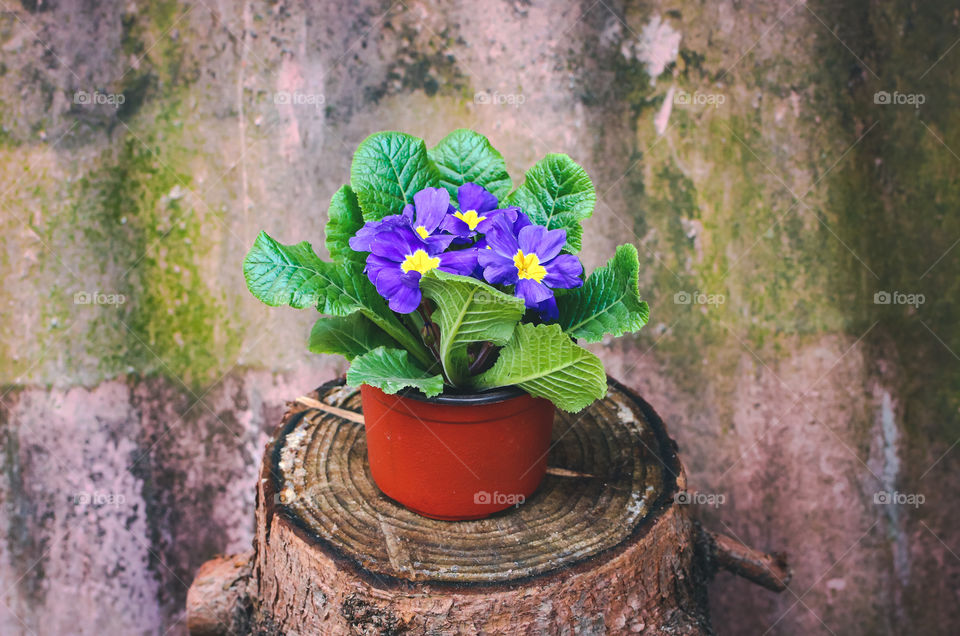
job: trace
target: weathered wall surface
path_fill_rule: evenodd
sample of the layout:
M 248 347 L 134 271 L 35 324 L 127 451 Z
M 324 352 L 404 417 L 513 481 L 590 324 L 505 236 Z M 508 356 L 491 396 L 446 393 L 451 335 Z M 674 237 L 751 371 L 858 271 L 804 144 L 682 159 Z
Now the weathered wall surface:
M 0 11 L 0 304 L 2 308 L 0 436 L 0 633 L 178 633 L 186 588 L 199 564 L 214 553 L 243 550 L 251 541 L 254 473 L 265 438 L 288 400 L 342 370 L 342 362 L 306 354 L 304 343 L 313 315 L 262 307 L 245 292 L 239 261 L 261 227 L 286 242 L 308 239 L 321 249 L 326 203 L 348 176 L 351 151 L 371 130 L 401 129 L 435 142 L 455 126 L 480 129 L 502 150 L 516 179 L 546 151 L 568 152 L 588 168 L 600 195 L 596 213 L 586 226 L 584 261 L 592 269 L 625 240 L 637 244 L 653 322 L 640 336 L 596 347 L 612 374 L 637 389 L 661 412 L 681 446 L 705 523 L 759 548 L 787 550 L 796 569 L 790 591 L 775 596 L 722 574 L 709 591 L 718 633 L 847 634 L 952 633 L 960 622 L 960 518 L 952 491 L 960 472 L 958 256 L 960 150 L 958 12 L 946 2 L 529 2 L 111 3 L 23 0 Z M 920 506 L 877 504 L 876 492 L 924 496 Z

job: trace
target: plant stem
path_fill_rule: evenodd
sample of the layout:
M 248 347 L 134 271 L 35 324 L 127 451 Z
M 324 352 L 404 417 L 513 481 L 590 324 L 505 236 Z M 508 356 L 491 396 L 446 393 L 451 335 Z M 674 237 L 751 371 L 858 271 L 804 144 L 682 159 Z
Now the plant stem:
M 439 327 L 431 321 L 424 308 L 423 303 L 416 309 L 423 320 L 424 327 L 430 330 L 434 340 L 428 344 L 424 339 L 424 344 L 428 347 L 435 359 L 440 365 L 441 369 L 443 369 L 442 361 L 437 347 L 440 339 Z M 444 369 L 443 374 L 449 384 L 451 379 L 447 377 Z
M 472 363 L 468 366 L 468 372 L 470 375 L 474 375 L 478 372 L 483 369 L 494 350 L 494 345 L 490 342 L 484 342 L 481 349 Z

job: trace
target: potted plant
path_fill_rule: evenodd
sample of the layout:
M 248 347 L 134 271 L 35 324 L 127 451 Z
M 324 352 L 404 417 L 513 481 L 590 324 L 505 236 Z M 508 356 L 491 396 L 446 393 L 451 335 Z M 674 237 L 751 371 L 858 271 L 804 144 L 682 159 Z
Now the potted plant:
M 640 329 L 648 320 L 648 306 L 638 297 L 638 255 L 632 244 L 620 245 L 610 262 L 585 277 L 577 254 L 581 246 L 581 222 L 592 214 L 596 193 L 586 171 L 565 154 L 550 154 L 533 166 L 515 190 L 503 158 L 482 134 L 457 129 L 429 150 L 420 138 L 397 132 L 380 132 L 363 141 L 354 155 L 349 182 L 332 196 L 324 240 L 331 260 L 321 260 L 307 242 L 286 246 L 261 232 L 243 263 L 248 289 L 266 305 L 315 309 L 322 314 L 308 338 L 311 352 L 343 355 L 350 362 L 347 384 L 360 387 L 371 473 L 382 492 L 422 515 L 446 519 L 479 518 L 521 502 L 535 491 L 545 472 L 555 407 L 575 413 L 605 395 L 607 383 L 602 362 L 576 341 L 594 342 Z

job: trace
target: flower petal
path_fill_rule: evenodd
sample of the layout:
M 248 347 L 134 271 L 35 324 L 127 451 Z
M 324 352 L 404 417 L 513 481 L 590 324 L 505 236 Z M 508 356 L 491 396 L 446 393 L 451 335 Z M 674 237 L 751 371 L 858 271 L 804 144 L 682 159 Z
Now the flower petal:
M 519 279 L 516 284 L 515 295 L 520 298 L 524 299 L 527 307 L 534 308 L 544 301 L 553 296 L 553 292 L 543 284 L 530 279 Z
M 439 228 L 459 237 L 469 237 L 473 233 L 465 222 L 452 214 L 448 214 L 444 218 Z
M 495 251 L 512 260 L 519 248 L 517 238 L 513 233 L 511 225 L 508 219 L 504 216 L 499 216 L 485 235 L 486 243 Z
M 491 263 L 483 267 L 483 277 L 488 283 L 495 284 L 511 285 L 516 283 L 518 279 L 517 273 L 517 269 L 512 262 L 504 260 L 504 261 Z
M 489 211 L 484 214 L 486 218 L 477 224 L 476 231 L 480 233 L 486 233 L 492 226 L 497 218 L 504 215 L 512 226 L 515 222 L 520 209 L 515 206 L 511 207 Z
M 523 228 L 533 224 L 529 217 L 518 208 L 517 218 L 513 225 L 513 230 L 515 234 L 518 234 Z
M 460 211 L 465 212 L 469 210 L 474 210 L 479 213 L 496 209 L 498 204 L 497 197 L 476 183 L 469 182 L 459 186 L 457 194 L 457 200 Z
M 427 237 L 424 241 L 428 254 L 432 255 L 436 255 L 446 250 L 457 237 L 451 234 L 436 234 Z
M 478 257 L 476 248 L 467 248 L 461 250 L 445 252 L 439 256 L 440 260 L 439 269 L 445 272 L 467 276 L 471 274 L 476 267 Z
M 520 230 L 517 235 L 520 249 L 526 254 L 535 253 L 541 264 L 546 263 L 558 255 L 566 241 L 566 231 L 562 229 L 550 230 L 543 226 L 537 225 L 530 225 Z
M 583 266 L 576 256 L 568 254 L 561 254 L 545 265 L 547 273 L 542 282 L 551 288 L 572 288 L 581 286 L 584 282 L 580 277 L 583 271 Z
M 397 266 L 393 268 L 382 268 L 375 282 L 378 293 L 388 300 L 388 305 L 390 309 L 399 313 L 409 313 L 415 310 L 420 303 L 422 296 L 419 287 L 420 273 L 415 271 L 405 273 Z
M 559 312 L 555 296 L 551 296 L 551 297 L 537 304 L 536 310 L 542 319 L 548 321 L 559 319 Z
M 442 221 L 447 212 L 450 205 L 450 196 L 446 189 L 426 187 L 413 195 L 416 215 L 415 226 L 422 226 L 429 233 L 435 231 Z
M 398 268 L 398 263 L 389 259 L 384 258 L 371 253 L 367 256 L 365 269 L 371 281 L 375 283 L 377 277 L 382 269 L 387 268 Z
M 371 243 L 371 253 L 401 263 L 408 255 L 413 253 L 418 249 L 427 249 L 427 245 L 408 225 L 399 225 L 380 231 Z
M 356 232 L 355 236 L 350 238 L 348 242 L 350 246 L 354 251 L 361 252 L 371 252 L 370 246 L 372 241 L 381 229 L 395 226 L 405 221 L 401 215 L 390 215 L 380 220 L 367 222 Z

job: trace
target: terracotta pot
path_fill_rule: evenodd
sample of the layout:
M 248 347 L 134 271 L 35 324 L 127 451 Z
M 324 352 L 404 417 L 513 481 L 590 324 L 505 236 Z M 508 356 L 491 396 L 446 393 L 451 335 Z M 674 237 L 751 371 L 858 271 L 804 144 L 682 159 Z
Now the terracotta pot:
M 554 417 L 554 407 L 549 401 L 533 397 L 514 387 L 467 395 L 443 395 L 428 399 L 412 391 L 390 396 L 377 388 L 363 385 L 361 391 L 370 468 L 374 480 L 383 493 L 413 511 L 431 518 L 450 520 L 477 519 L 522 503 L 533 494 L 544 476 Z

